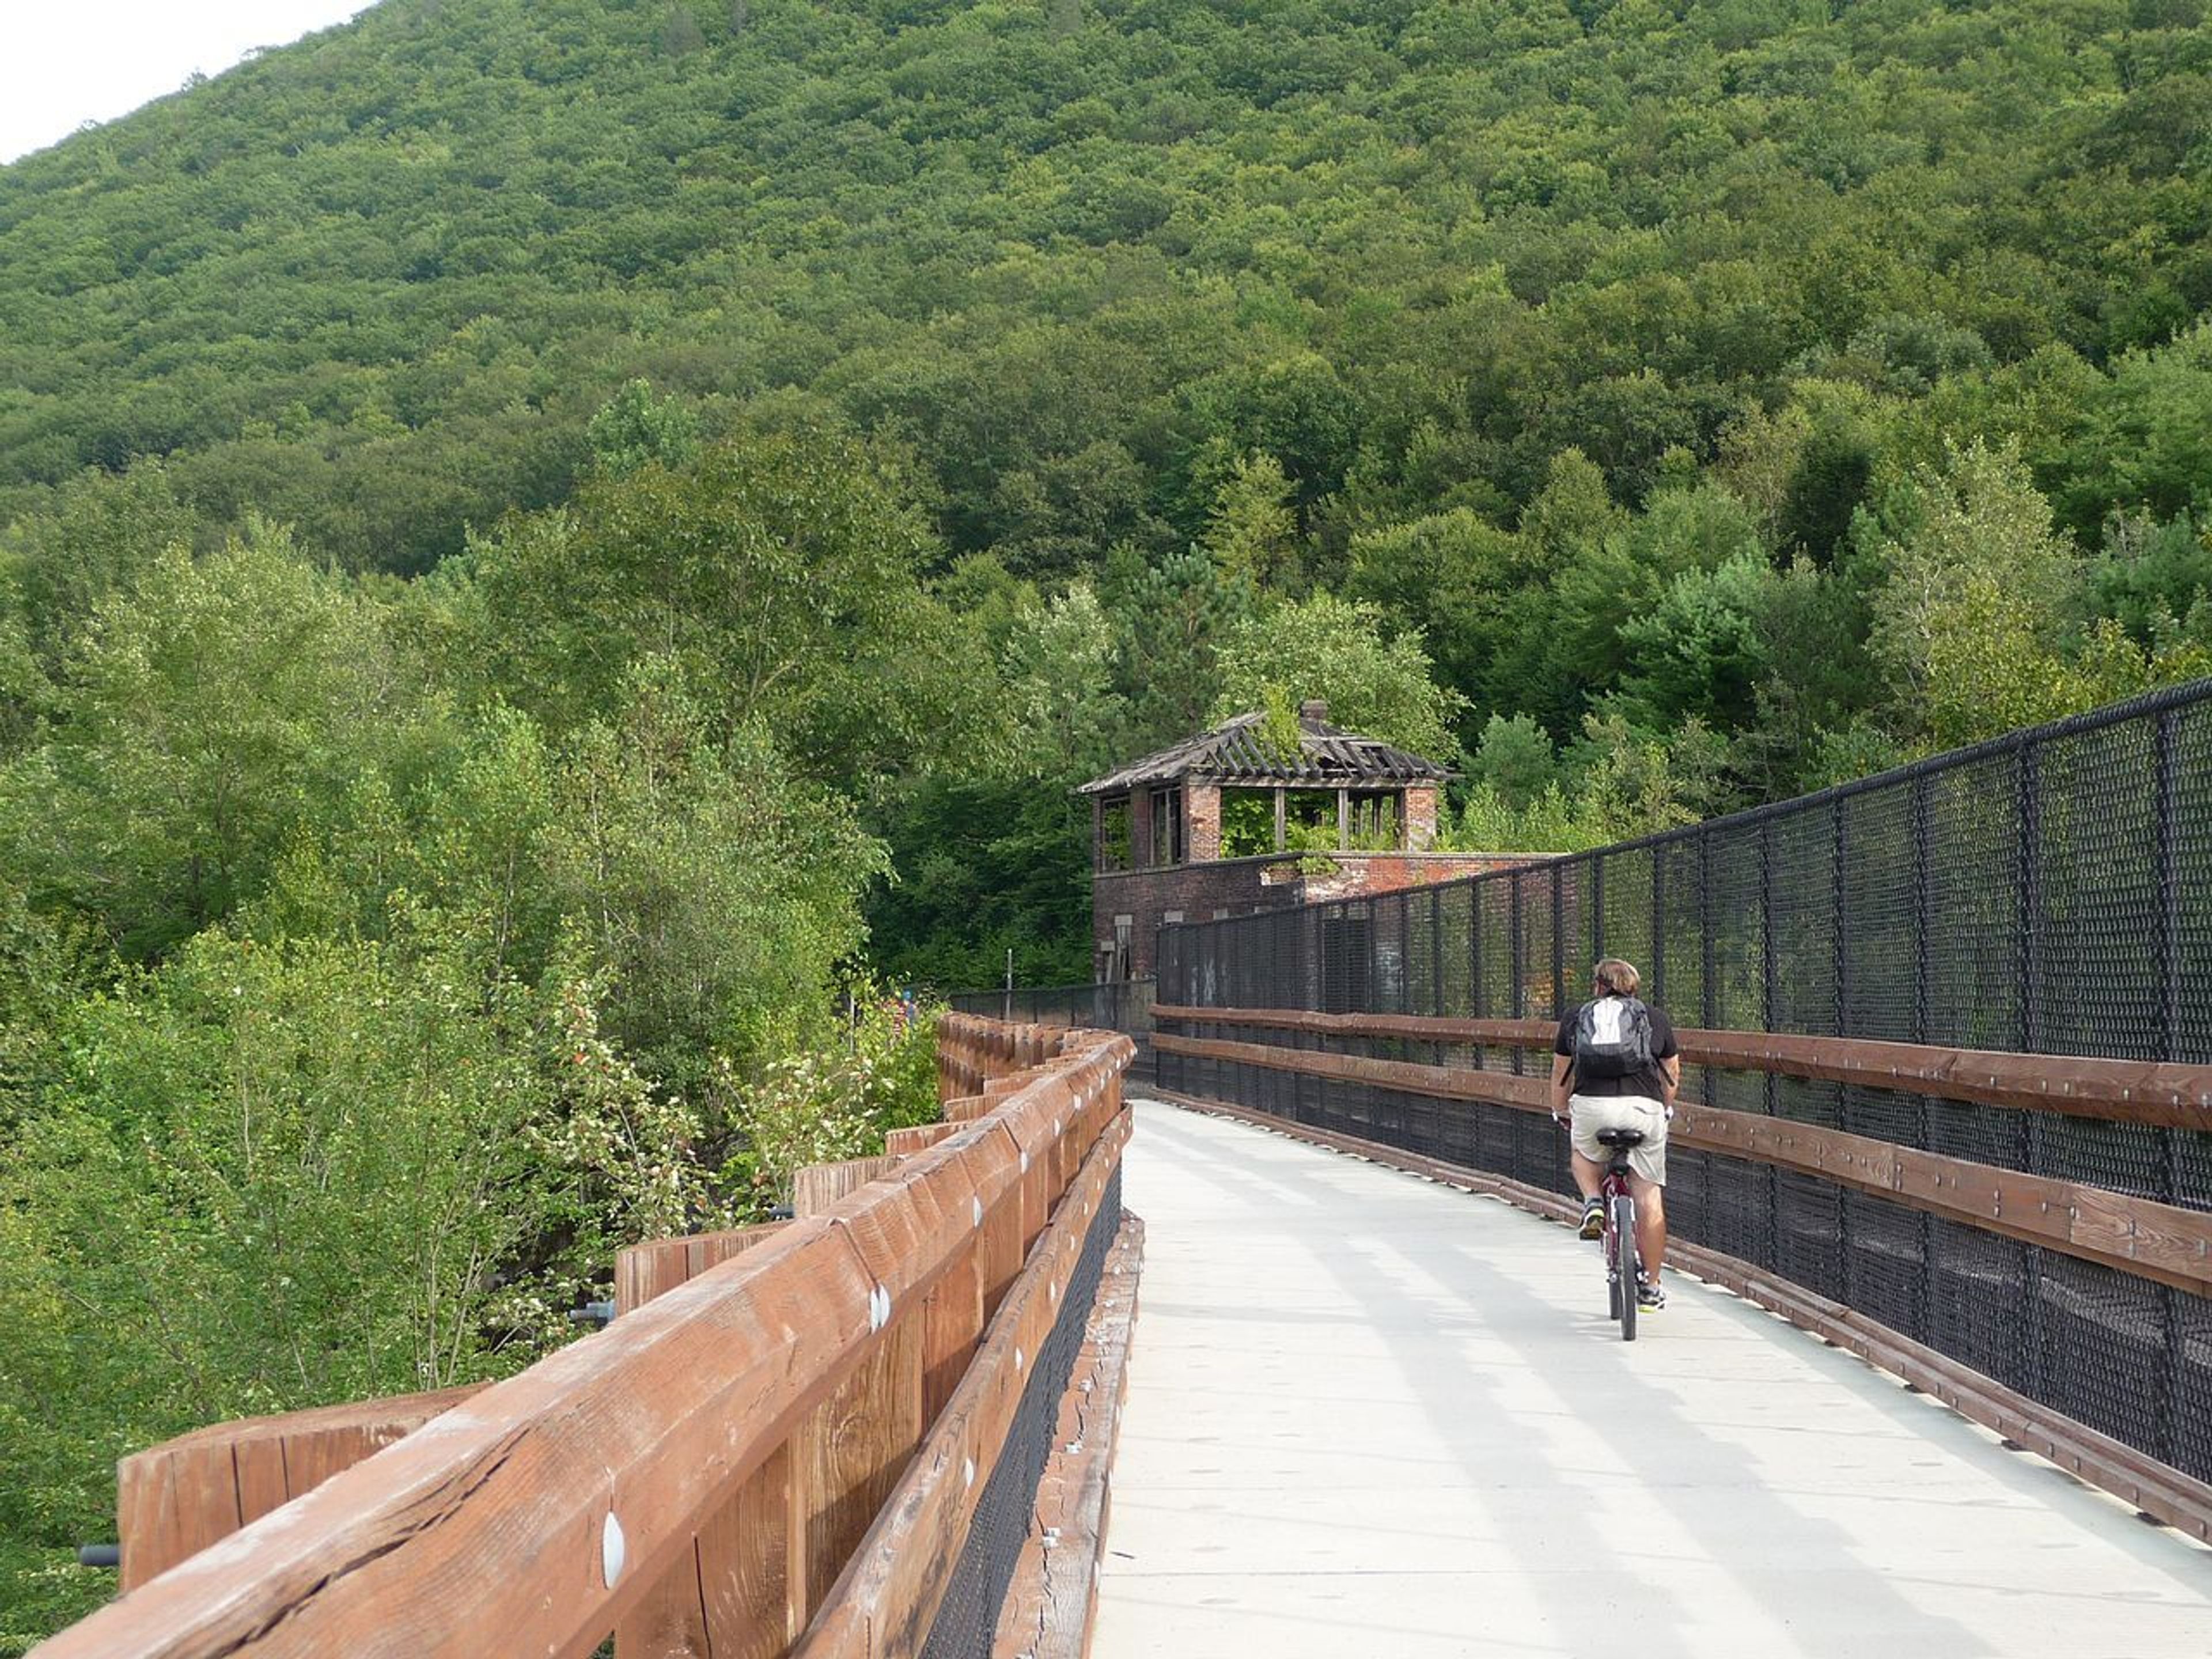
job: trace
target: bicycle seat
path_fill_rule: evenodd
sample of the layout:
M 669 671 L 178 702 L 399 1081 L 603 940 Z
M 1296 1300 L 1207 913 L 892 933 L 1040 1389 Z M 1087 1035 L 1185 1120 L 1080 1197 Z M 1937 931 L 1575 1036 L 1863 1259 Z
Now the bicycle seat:
M 1609 1127 L 1598 1130 L 1595 1137 L 1601 1145 L 1620 1149 L 1627 1149 L 1641 1145 L 1646 1137 L 1642 1130 Z

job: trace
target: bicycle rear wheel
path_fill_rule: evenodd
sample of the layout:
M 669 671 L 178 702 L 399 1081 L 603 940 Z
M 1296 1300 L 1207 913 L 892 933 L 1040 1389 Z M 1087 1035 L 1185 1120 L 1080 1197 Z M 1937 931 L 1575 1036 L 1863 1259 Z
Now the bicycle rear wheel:
M 1613 1226 L 1613 1196 L 1609 1193 L 1602 1193 L 1601 1197 L 1605 1225 L 1602 1238 L 1602 1254 L 1607 1281 L 1609 1320 L 1619 1321 L 1625 1293 L 1621 1257 L 1621 1237 Z
M 1634 1201 L 1632 1195 L 1622 1194 L 1613 1200 L 1610 1220 L 1618 1243 L 1618 1272 L 1613 1278 L 1615 1293 L 1614 1313 L 1620 1324 L 1624 1341 L 1635 1340 L 1637 1318 L 1637 1259 L 1634 1227 Z

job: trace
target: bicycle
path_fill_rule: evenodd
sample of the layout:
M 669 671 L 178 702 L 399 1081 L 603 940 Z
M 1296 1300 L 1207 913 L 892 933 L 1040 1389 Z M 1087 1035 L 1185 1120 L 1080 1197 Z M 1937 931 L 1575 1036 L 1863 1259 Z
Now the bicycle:
M 1609 1316 L 1619 1322 L 1625 1342 L 1635 1340 L 1638 1312 L 1638 1285 L 1640 1267 L 1635 1243 L 1635 1202 L 1630 1182 L 1629 1152 L 1646 1138 L 1641 1130 L 1607 1127 L 1598 1130 L 1596 1139 L 1612 1152 L 1612 1158 L 1601 1178 L 1600 1190 L 1604 1224 L 1602 1241 L 1608 1289 Z

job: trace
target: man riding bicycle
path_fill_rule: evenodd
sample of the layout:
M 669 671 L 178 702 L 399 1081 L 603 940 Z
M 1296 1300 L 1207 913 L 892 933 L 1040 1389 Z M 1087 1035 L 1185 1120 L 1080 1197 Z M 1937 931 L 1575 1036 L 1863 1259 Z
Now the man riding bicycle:
M 1641 976 L 1633 964 L 1608 957 L 1595 965 L 1592 999 L 1561 1021 L 1555 1043 L 1549 1103 L 1555 1121 L 1571 1121 L 1571 1173 L 1584 1201 L 1579 1236 L 1597 1240 L 1605 1230 L 1601 1189 L 1610 1153 L 1597 1139 L 1601 1129 L 1639 1130 L 1644 1138 L 1628 1152 L 1639 1269 L 1636 1299 L 1640 1308 L 1655 1310 L 1666 1305 L 1660 1277 L 1666 1239 L 1663 1200 L 1668 1125 L 1680 1079 L 1680 1058 L 1671 1024 L 1662 1012 L 1637 999 Z

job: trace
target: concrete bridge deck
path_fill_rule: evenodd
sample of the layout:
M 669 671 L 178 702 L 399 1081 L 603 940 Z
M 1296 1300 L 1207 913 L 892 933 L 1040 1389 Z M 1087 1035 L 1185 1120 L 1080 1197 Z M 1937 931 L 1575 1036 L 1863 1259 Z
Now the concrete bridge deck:
M 2212 1654 L 2212 1554 L 1729 1293 L 1670 1273 L 1670 1304 L 1626 1345 L 1607 1317 L 1595 1248 L 1510 1206 L 1226 1121 L 1146 1102 L 1126 1160 L 1126 1202 L 1147 1221 L 1146 1257 L 1101 1583 L 1097 1659 L 1635 1655 L 1637 1659 L 1974 1659 L 1974 1656 L 2164 1659 Z

